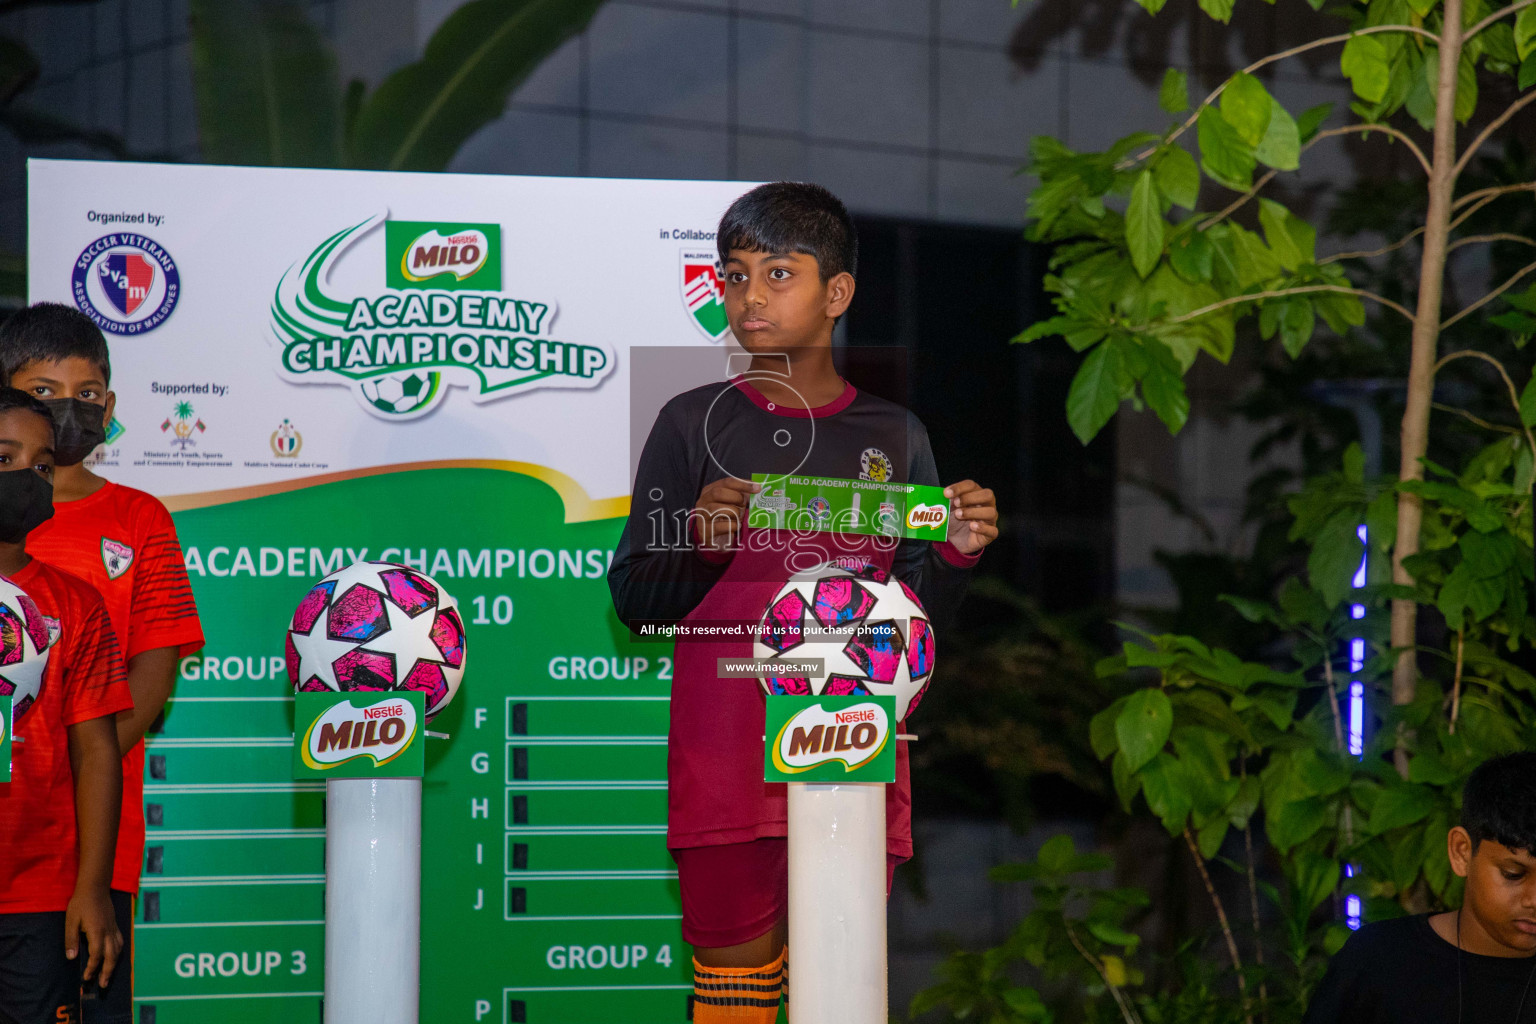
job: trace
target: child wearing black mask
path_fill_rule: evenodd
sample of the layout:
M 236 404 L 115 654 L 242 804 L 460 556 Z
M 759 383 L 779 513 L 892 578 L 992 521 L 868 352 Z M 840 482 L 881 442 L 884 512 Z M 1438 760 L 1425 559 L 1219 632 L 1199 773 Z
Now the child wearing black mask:
M 89 582 L 101 594 L 124 656 L 134 708 L 117 720 L 117 737 L 123 757 L 123 807 L 111 887 L 113 904 L 129 957 L 132 950 L 133 900 L 138 891 L 146 835 L 143 805 L 144 733 L 162 710 L 174 685 L 178 660 L 202 647 L 203 637 L 174 525 L 164 506 L 149 494 L 107 481 L 92 471 L 84 460 L 101 444 L 115 411 L 107 344 L 99 328 L 79 310 L 55 303 L 39 303 L 14 314 L 0 326 L 0 371 L 7 383 L 40 400 L 51 411 L 55 429 L 54 516 L 35 531 L 28 542 L 35 555 Z M 132 1019 L 132 973 L 123 970 L 109 987 L 87 986 L 83 1008 L 85 1024 L 128 1024 Z
M 37 694 L 19 699 L 13 708 L 12 780 L 0 785 L 0 1020 L 21 1024 L 78 1020 L 82 978 L 109 983 L 120 955 L 121 940 L 109 894 L 121 794 L 120 756 L 116 738 L 116 715 L 132 708 L 123 665 L 101 597 L 88 584 L 28 554 L 28 533 L 52 516 L 53 434 L 49 409 L 20 391 L 0 387 L 0 572 L 24 590 L 42 616 L 40 636 L 49 654 Z M 6 612 L 26 617 L 26 608 Z M 79 956 L 83 932 L 86 957 Z

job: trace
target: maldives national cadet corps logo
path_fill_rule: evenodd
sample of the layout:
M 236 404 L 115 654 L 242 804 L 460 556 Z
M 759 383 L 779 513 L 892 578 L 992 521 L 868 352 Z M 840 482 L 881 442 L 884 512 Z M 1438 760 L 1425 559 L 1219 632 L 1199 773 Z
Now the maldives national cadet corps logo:
M 302 434 L 293 425 L 290 420 L 284 419 L 275 431 L 270 436 L 269 443 L 274 455 L 280 458 L 296 458 L 302 448 L 303 442 Z
M 134 558 L 134 550 L 130 546 L 102 536 L 101 541 L 101 555 L 104 567 L 110 580 L 115 580 L 122 576 L 130 567 Z
M 681 254 L 681 281 L 683 302 L 697 326 L 711 341 L 717 341 L 724 337 L 729 328 L 724 302 L 723 281 L 716 252 L 692 251 L 684 250 Z
M 280 278 L 271 305 L 271 330 L 281 350 L 281 375 L 293 382 L 350 386 L 365 409 L 383 419 L 406 420 L 429 414 L 443 399 L 450 385 L 467 388 L 477 403 L 545 387 L 593 388 L 615 367 L 612 348 L 553 339 L 554 303 L 503 297 L 501 224 L 394 221 L 381 214 L 334 233 Z M 337 295 L 333 280 L 358 281 L 360 267 L 348 263 L 343 276 L 332 273 L 355 250 L 364 260 L 383 235 L 383 286 L 360 296 Z M 298 433 L 292 453 L 280 450 L 280 435 L 273 435 L 273 451 L 280 456 L 297 454 Z
M 170 316 L 179 299 L 180 284 L 178 267 L 167 251 L 152 239 L 133 233 L 115 233 L 98 238 L 83 250 L 73 266 L 72 293 L 76 305 L 104 331 L 121 335 L 139 334 L 154 329 Z

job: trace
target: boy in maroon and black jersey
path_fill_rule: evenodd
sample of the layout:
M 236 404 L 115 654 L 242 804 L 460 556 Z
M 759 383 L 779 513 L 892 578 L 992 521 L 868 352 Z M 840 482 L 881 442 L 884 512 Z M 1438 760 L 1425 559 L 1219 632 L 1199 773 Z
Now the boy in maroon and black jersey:
M 617 613 L 627 623 L 696 621 L 755 624 L 778 589 L 794 574 L 824 561 L 869 562 L 907 582 L 940 623 L 957 607 L 981 550 L 998 535 L 993 493 L 968 480 L 944 488 L 952 506 L 949 539 L 941 544 L 830 532 L 762 531 L 746 526 L 742 517 L 758 485 L 748 482 L 754 472 L 939 485 L 926 429 L 906 408 L 855 389 L 833 369 L 832 329 L 853 298 L 857 239 L 843 203 L 819 185 L 781 182 L 758 187 L 737 200 L 723 217 L 717 236 L 730 326 L 753 360 L 746 374 L 677 395 L 661 410 L 640 457 L 631 512 L 608 575 Z M 695 947 L 694 1020 L 700 1024 L 727 1021 L 772 1023 L 780 1000 L 785 962 L 787 887 L 785 786 L 762 781 L 764 705 L 756 680 L 717 677 L 717 659 L 751 657 L 751 639 L 679 641 L 676 652 L 669 743 L 669 848 L 677 862 L 683 906 L 683 937 Z M 911 806 L 906 743 L 897 746 L 897 782 L 886 790 L 888 868 L 911 856 Z

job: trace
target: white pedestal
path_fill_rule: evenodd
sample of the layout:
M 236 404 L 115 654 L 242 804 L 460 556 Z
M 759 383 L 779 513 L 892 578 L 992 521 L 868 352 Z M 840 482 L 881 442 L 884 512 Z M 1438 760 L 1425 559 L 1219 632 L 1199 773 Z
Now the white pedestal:
M 788 820 L 790 1021 L 808 1024 L 887 1024 L 886 851 L 884 783 L 788 783 Z
M 332 779 L 327 781 L 325 988 L 324 1024 L 417 1024 L 419 1005 L 421 778 L 377 779 Z

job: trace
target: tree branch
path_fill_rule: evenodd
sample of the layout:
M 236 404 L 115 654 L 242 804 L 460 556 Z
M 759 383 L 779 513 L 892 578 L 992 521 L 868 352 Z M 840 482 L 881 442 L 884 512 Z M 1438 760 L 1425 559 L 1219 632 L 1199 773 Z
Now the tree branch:
M 1536 191 L 1536 182 L 1523 182 L 1525 183 L 1497 186 L 1492 186 L 1474 191 L 1456 199 L 1452 204 L 1452 210 L 1458 210 L 1465 205 L 1476 200 L 1497 198 L 1503 195 L 1526 191 Z
M 1442 358 L 1434 365 L 1430 375 L 1432 382 L 1444 366 L 1457 359 L 1464 358 L 1477 358 L 1489 363 L 1495 368 L 1505 383 L 1518 422 L 1521 422 L 1527 442 L 1530 446 L 1533 454 L 1536 454 L 1536 439 L 1529 427 L 1524 427 L 1518 391 L 1503 364 L 1491 355 L 1477 349 L 1466 349 L 1451 353 Z
M 1245 205 L 1259 193 L 1265 186 L 1277 176 L 1278 171 L 1270 170 L 1264 175 L 1248 190 L 1226 207 L 1217 213 L 1209 220 L 1201 224 L 1197 230 L 1203 232 L 1218 224 Z
M 1407 25 L 1379 25 L 1365 28 L 1316 40 L 1264 57 L 1244 68 L 1239 73 L 1251 74 L 1268 65 L 1321 47 L 1348 41 L 1354 37 L 1387 32 L 1404 32 L 1424 36 L 1439 45 L 1440 39 L 1438 35 L 1420 27 Z M 1228 78 L 1202 101 L 1182 124 L 1155 147 L 1145 150 L 1116 167 L 1124 169 L 1147 158 L 1163 146 L 1179 138 L 1196 124 L 1200 112 L 1218 99 L 1233 78 Z
M 1186 824 L 1183 835 L 1217 915 L 1237 980 L 1243 1004 L 1246 1024 L 1252 1024 L 1252 1015 L 1247 993 L 1247 983 L 1243 971 L 1243 966 L 1228 917 L 1223 904 L 1215 889 L 1196 840 L 1190 829 Z
M 1484 296 L 1441 324 L 1442 332 L 1471 313 L 1492 301 L 1519 282 L 1523 278 L 1536 270 L 1536 262 L 1527 265 L 1518 271 L 1497 288 Z
M 1464 33 L 1463 38 L 1471 38 L 1494 23 L 1524 8 L 1532 5 L 1536 0 L 1519 0 L 1519 1 L 1491 14 L 1475 24 Z
M 1464 634 L 1465 626 L 1457 631 L 1457 649 L 1452 696 L 1452 702 L 1448 732 L 1454 735 L 1459 716 L 1464 660 Z
M 1432 404 L 1432 409 L 1461 416 L 1481 428 L 1494 432 L 1501 432 L 1517 436 L 1521 433 L 1519 429 L 1492 423 L 1479 417 L 1467 410 L 1457 407 L 1437 402 Z
M 1415 315 L 1401 305 L 1387 298 L 1365 290 L 1335 285 L 1310 285 L 1293 288 L 1272 290 L 1228 298 L 1171 319 L 1167 323 L 1171 325 L 1186 322 L 1226 307 L 1242 303 L 1301 294 L 1326 293 L 1350 294 L 1369 299 L 1399 312 L 1412 322 Z
M 1339 253 L 1317 261 L 1319 265 L 1341 261 L 1347 259 L 1369 259 L 1395 251 L 1403 247 L 1415 238 L 1424 233 L 1426 229 L 1422 226 L 1415 229 L 1398 241 L 1377 250 Z
M 1448 252 L 1452 251 L 1465 245 L 1506 241 L 1533 246 L 1536 246 L 1536 240 L 1527 236 L 1511 233 L 1494 233 L 1489 234 L 1465 237 L 1454 242 L 1448 247 Z
M 1453 176 L 1459 176 L 1482 145 L 1499 129 L 1523 108 L 1536 101 L 1536 91 L 1527 93 L 1511 104 L 1494 120 L 1484 128 L 1465 150 L 1455 165 L 1452 172 Z M 1536 0 L 1526 0 L 1535 4 Z
M 1102 962 L 1088 951 L 1077 936 L 1070 922 L 1063 917 L 1063 924 L 1069 940 L 1079 954 L 1096 972 L 1110 992 L 1127 1024 L 1140 1024 L 1139 1017 L 1131 1008 L 1118 987 L 1109 980 L 1107 972 Z

